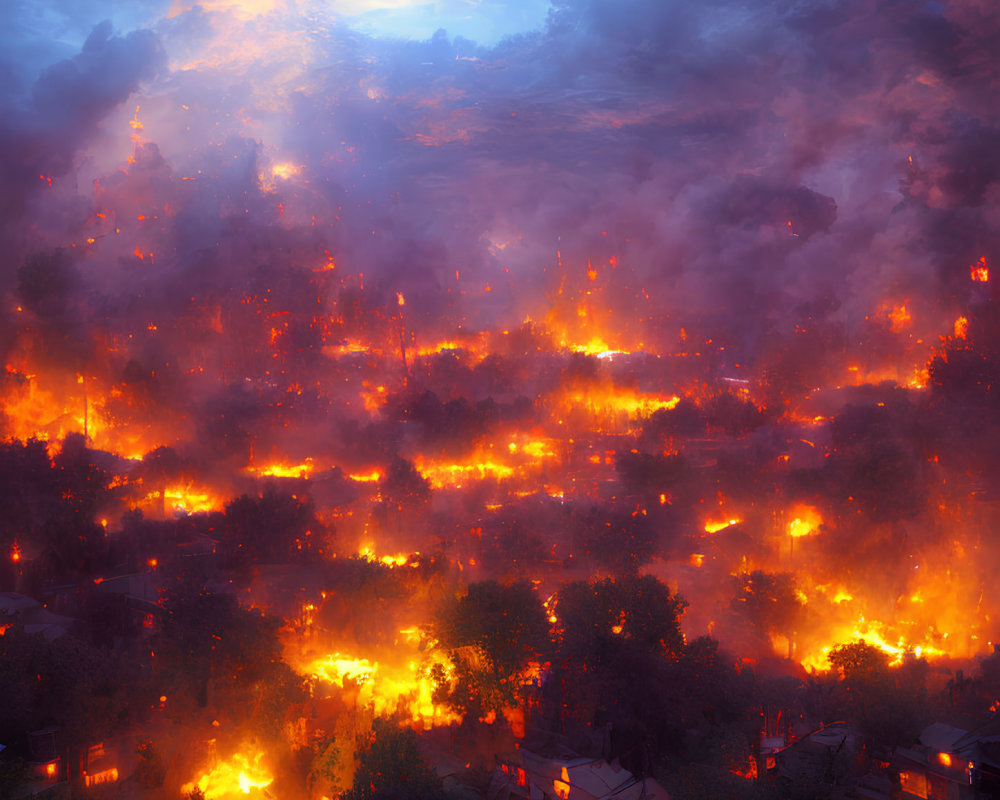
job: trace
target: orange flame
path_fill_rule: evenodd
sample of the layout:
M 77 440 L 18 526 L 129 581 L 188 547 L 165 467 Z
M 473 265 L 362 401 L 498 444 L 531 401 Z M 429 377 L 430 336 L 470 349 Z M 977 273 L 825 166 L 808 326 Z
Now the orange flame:
M 968 330 L 968 319 L 964 316 L 959 316 L 954 323 L 954 338 L 959 339 L 966 339 Z
M 794 511 L 795 517 L 788 523 L 788 530 L 789 536 L 796 538 L 809 535 L 815 533 L 822 523 L 822 519 L 818 512 L 815 508 L 808 506 L 799 506 Z
M 342 686 L 346 681 L 355 684 L 359 692 L 359 704 L 372 707 L 376 714 L 389 713 L 401 708 L 406 710 L 412 721 L 426 728 L 459 720 L 460 716 L 434 702 L 435 681 L 434 668 L 449 681 L 454 677 L 454 666 L 441 651 L 420 652 L 420 633 L 415 629 L 403 629 L 399 646 L 400 662 L 375 661 L 335 652 L 304 664 L 300 669 L 314 680 Z
M 970 265 L 970 277 L 973 282 L 978 282 L 985 283 L 989 282 L 990 276 L 988 264 L 985 256 L 982 256 L 978 261 Z
M 908 326 L 911 321 L 911 315 L 905 302 L 901 305 L 891 307 L 887 313 L 890 329 L 894 333 L 898 333 Z
M 570 785 L 567 767 L 563 766 L 561 769 L 560 778 L 553 781 L 553 789 L 555 793 L 560 800 L 565 800 L 569 797 L 571 788 Z
M 705 532 L 711 534 L 725 529 L 725 528 L 740 524 L 741 520 L 736 518 L 732 518 L 724 521 L 710 521 L 705 523 L 704 528 Z
M 236 753 L 227 761 L 221 761 L 210 771 L 201 776 L 198 780 L 182 787 L 182 792 L 189 793 L 196 787 L 203 793 L 206 800 L 236 800 L 241 796 L 265 797 L 270 796 L 261 790 L 273 783 L 274 777 L 262 763 L 265 753 L 258 751 L 249 756 L 240 751 Z

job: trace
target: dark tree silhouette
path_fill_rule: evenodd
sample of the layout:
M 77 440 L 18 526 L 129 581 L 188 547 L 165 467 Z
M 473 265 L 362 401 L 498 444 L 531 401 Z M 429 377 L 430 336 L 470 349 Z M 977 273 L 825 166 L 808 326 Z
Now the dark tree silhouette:
M 306 559 L 321 545 L 323 529 L 309 500 L 279 491 L 275 486 L 268 486 L 261 495 L 255 496 L 243 495 L 226 505 L 221 555 L 228 566 L 241 567 L 264 563 L 289 563 Z
M 591 658 L 598 658 L 611 642 L 628 641 L 647 651 L 671 657 L 677 656 L 683 648 L 683 638 L 680 628 L 680 618 L 688 604 L 681 597 L 671 594 L 669 588 L 654 576 L 646 575 L 638 577 L 572 582 L 561 587 L 557 594 L 556 611 L 562 638 L 561 650 L 567 656 L 589 665 Z
M 508 518 L 484 525 L 482 536 L 482 557 L 484 561 L 496 575 L 503 575 L 513 579 L 524 579 L 535 573 L 545 556 L 545 548 L 541 536 L 517 518 Z
M 421 506 L 430 499 L 430 487 L 428 482 L 419 472 L 410 461 L 398 456 L 391 461 L 385 475 L 380 479 L 379 488 L 385 504 L 399 508 Z
M 879 648 L 861 641 L 835 646 L 827 657 L 840 678 L 834 698 L 849 719 L 857 725 L 872 746 L 885 748 L 913 743 L 928 720 L 927 689 L 924 684 L 927 671 L 925 662 L 911 658 L 900 666 L 890 666 L 888 655 Z
M 380 501 L 373 510 L 374 517 L 386 530 L 401 535 L 405 523 L 411 526 L 428 508 L 431 495 L 430 484 L 420 473 L 411 462 L 397 455 L 390 463 L 379 483 Z
M 15 574 L 19 566 L 12 558 L 16 546 L 19 551 L 29 549 L 40 550 L 44 545 L 42 537 L 48 517 L 62 502 L 61 492 L 44 443 L 34 438 L 25 442 L 11 440 L 0 444 L 0 505 L 5 511 L 0 517 L 0 573 L 5 588 L 15 589 Z
M 410 728 L 401 728 L 392 720 L 377 719 L 373 723 L 372 738 L 368 745 L 360 754 L 352 788 L 342 794 L 343 800 L 444 800 L 445 796 L 440 781 L 418 752 L 416 735 Z
M 764 414 L 748 399 L 739 396 L 731 391 L 725 390 L 714 394 L 700 404 L 709 428 L 721 431 L 731 436 L 742 436 L 761 426 L 765 420 Z
M 839 495 L 836 499 L 855 503 L 875 521 L 888 521 L 912 518 L 919 513 L 924 495 L 920 470 L 921 453 L 913 448 L 916 441 L 905 423 L 916 413 L 910 402 L 904 401 L 889 407 L 884 401 L 881 405 L 861 406 L 848 405 L 835 419 L 832 428 L 833 451 L 825 466 L 828 487 L 836 487 Z
M 456 684 L 448 702 L 463 711 L 497 711 L 516 706 L 519 701 L 518 693 L 525 679 L 530 662 L 536 660 L 545 646 L 548 628 L 542 605 L 531 583 L 527 581 L 506 585 L 493 581 L 470 584 L 465 596 L 448 603 L 437 615 L 436 636 L 440 643 L 449 653 L 456 669 Z
M 206 704 L 209 681 L 214 675 L 221 685 L 233 688 L 246 687 L 271 674 L 281 659 L 280 646 L 276 635 L 280 622 L 256 610 L 243 608 L 234 596 L 209 592 L 197 577 L 189 573 L 180 573 L 168 586 L 162 601 L 164 611 L 154 647 L 158 661 L 173 677 L 178 685 L 185 688 L 201 707 Z
M 614 580 L 575 581 L 558 590 L 555 608 L 558 644 L 551 656 L 554 671 L 545 683 L 545 699 L 563 727 L 584 733 L 592 730 L 609 731 L 611 739 L 603 754 L 609 758 L 619 757 L 626 767 L 642 775 L 649 771 L 652 757 L 669 742 L 678 743 L 682 737 L 683 725 L 676 712 L 678 705 L 670 690 L 672 667 L 685 651 L 679 620 L 687 603 L 652 575 Z
M 619 454 L 615 462 L 615 468 L 628 492 L 640 496 L 649 504 L 654 504 L 659 494 L 669 492 L 671 488 L 686 476 L 686 464 L 681 456 L 636 452 Z
M 730 605 L 731 609 L 748 623 L 763 643 L 769 643 L 771 634 L 780 634 L 792 640 L 803 618 L 804 608 L 796 593 L 794 577 L 791 573 L 770 573 L 760 570 L 749 572 L 736 577 L 735 594 Z
M 640 566 L 648 562 L 655 552 L 658 535 L 648 515 L 634 510 L 591 506 L 574 510 L 571 518 L 575 555 L 589 557 L 600 570 L 620 575 L 635 574 Z
M 663 408 L 656 411 L 643 423 L 643 433 L 647 436 L 657 436 L 681 438 L 697 437 L 704 436 L 706 432 L 706 421 L 703 412 L 694 401 L 684 398 L 679 401 L 675 407 L 671 409 Z

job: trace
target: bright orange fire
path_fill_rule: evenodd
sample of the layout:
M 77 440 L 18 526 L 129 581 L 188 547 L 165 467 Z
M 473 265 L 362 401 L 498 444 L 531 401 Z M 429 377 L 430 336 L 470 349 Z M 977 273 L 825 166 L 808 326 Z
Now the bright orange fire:
M 155 516 L 160 509 L 166 514 L 188 514 L 222 510 L 226 502 L 208 490 L 188 485 L 170 485 L 164 490 L 158 490 L 148 493 L 137 502 L 136 506 L 149 512 Z
M 560 800 L 568 800 L 571 790 L 567 767 L 563 766 L 561 769 L 560 778 L 553 780 L 553 791 Z
M 341 400 L 345 416 L 365 431 L 398 423 L 398 408 L 408 395 L 431 386 L 443 402 L 466 398 L 466 385 L 490 359 L 520 354 L 551 359 L 553 378 L 548 390 L 530 393 L 524 418 L 478 429 L 475 441 L 418 449 L 409 419 L 402 450 L 433 490 L 449 495 L 472 488 L 484 491 L 477 515 L 492 515 L 513 501 L 533 495 L 569 503 L 581 498 L 622 497 L 627 490 L 623 454 L 687 457 L 691 472 L 712 468 L 725 443 L 704 421 L 719 388 L 762 413 L 763 384 L 707 337 L 677 325 L 654 341 L 676 340 L 675 353 L 648 347 L 640 292 L 628 298 L 629 315 L 614 311 L 612 297 L 623 266 L 614 259 L 591 258 L 566 267 L 557 253 L 558 279 L 537 324 L 527 319 L 522 331 L 476 331 L 459 324 L 418 331 L 419 299 L 390 288 L 369 314 L 326 299 L 332 291 L 354 289 L 328 251 L 324 266 L 311 274 L 319 286 L 310 324 L 321 363 L 311 380 L 286 375 L 285 348 L 295 325 L 292 312 L 275 308 L 268 298 L 243 297 L 240 311 L 259 316 L 259 341 L 234 350 L 259 350 L 266 380 L 249 369 L 227 373 L 234 355 L 195 359 L 178 366 L 179 373 L 214 385 L 220 373 L 255 397 L 276 417 L 275 431 L 247 431 L 246 452 L 235 455 L 230 483 L 175 477 L 158 486 L 126 469 L 113 488 L 123 490 L 122 509 L 101 510 L 101 524 L 112 536 L 119 513 L 131 507 L 155 518 L 219 510 L 250 481 L 273 478 L 320 482 L 339 465 L 336 447 L 303 450 L 304 432 L 287 408 L 313 391 L 332 408 Z M 802 607 L 825 622 L 787 633 L 799 662 L 818 669 L 826 668 L 826 653 L 836 644 L 860 639 L 880 647 L 898 661 L 908 653 L 972 655 L 985 649 L 982 620 L 962 619 L 961 558 L 949 554 L 940 568 L 915 571 L 899 598 L 881 599 L 860 580 L 831 575 L 809 549 L 837 524 L 833 509 L 743 499 L 700 508 L 695 519 L 706 534 L 732 533 L 765 539 L 773 554 L 742 557 L 741 569 L 794 573 Z M 7 365 L 8 388 L 2 399 L 6 435 L 51 441 L 53 458 L 67 433 L 85 433 L 90 446 L 136 460 L 158 447 L 193 440 L 198 423 L 144 398 L 126 381 L 98 376 L 119 375 L 132 352 L 124 335 L 107 341 L 109 367 L 59 371 L 35 365 L 27 347 Z M 850 353 L 830 367 L 834 387 L 809 383 L 808 393 L 889 382 L 918 391 L 928 386 L 932 341 L 948 340 L 946 317 L 929 334 L 923 306 L 897 296 L 870 310 L 874 329 L 892 331 L 896 355 Z M 347 642 L 328 642 L 329 652 L 294 659 L 302 671 L 325 683 L 354 682 L 383 709 L 404 698 L 414 720 L 442 719 L 442 710 L 433 708 L 427 661 L 419 647 L 407 648 L 397 661 Z M 346 510 L 321 509 L 340 530 L 341 516 L 360 518 L 383 497 L 386 465 L 367 451 L 341 466 L 357 500 Z M 819 464 L 832 454 L 827 433 L 836 420 L 837 408 L 803 403 L 780 418 L 798 427 L 788 440 Z M 376 552 L 371 540 L 388 541 L 352 522 L 344 522 L 362 557 L 409 573 L 420 562 L 395 542 L 389 552 Z M 677 558 L 687 572 L 708 575 L 727 560 L 717 540 L 695 544 Z M 235 339 L 234 309 L 203 308 L 200 334 Z M 695 418 L 687 445 L 655 430 L 651 422 L 681 416 L 686 408 Z M 684 493 L 668 485 L 646 486 L 650 517 L 670 509 Z M 293 181 L 303 168 L 284 160 L 267 167 L 261 183 Z M 143 317 L 129 335 L 149 340 L 168 334 L 169 321 Z M 987 283 L 990 272 L 985 255 L 969 267 L 972 281 Z M 516 397 L 525 378 L 512 369 L 502 392 Z M 958 316 L 951 331 L 956 340 L 969 336 L 969 316 Z M 696 359 L 709 352 L 726 364 L 726 376 Z M 152 224 L 153 210 L 130 209 L 129 221 Z M 439 388 L 431 379 L 439 368 L 448 376 Z M 140 258 L 146 259 L 149 247 L 131 242 Z M 23 557 L 16 543 L 8 553 L 14 563 Z M 364 275 L 357 275 L 358 295 L 364 294 Z M 461 556 L 471 566 L 479 554 Z M 549 564 L 567 556 L 553 552 Z
M 282 464 L 281 463 L 271 464 L 261 467 L 248 467 L 247 471 L 263 477 L 308 478 L 314 472 L 315 466 L 312 459 L 310 458 L 301 463 L 296 465 Z
M 704 524 L 704 529 L 706 533 L 716 533 L 729 527 L 740 524 L 741 520 L 737 518 L 730 518 L 730 519 L 719 521 L 709 521 Z
M 788 524 L 788 533 L 790 537 L 795 538 L 807 536 L 816 532 L 822 523 L 822 519 L 819 513 L 815 508 L 808 506 L 798 506 L 790 513 L 794 516 Z
M 336 684 L 341 684 L 346 680 L 362 684 L 368 683 L 372 678 L 377 666 L 366 659 L 359 659 L 347 657 L 339 653 L 333 653 L 312 662 L 307 669 L 314 678 Z
M 219 761 L 211 770 L 192 782 L 182 787 L 182 792 L 189 793 L 196 787 L 201 790 L 207 800 L 235 800 L 247 796 L 264 798 L 271 796 L 263 790 L 273 783 L 274 777 L 264 763 L 266 754 L 257 750 L 250 753 L 240 751 L 233 754 L 229 761 Z
M 905 302 L 897 306 L 892 306 L 887 312 L 890 330 L 895 333 L 899 333 L 911 324 L 912 318 Z
M 883 596 L 866 581 L 854 584 L 839 582 L 809 586 L 810 571 L 821 569 L 819 565 L 802 565 L 796 569 L 798 583 L 806 590 L 798 594 L 807 622 L 800 623 L 795 640 L 795 658 L 808 669 L 827 670 L 827 655 L 838 644 L 860 641 L 883 650 L 892 666 L 899 664 L 908 657 L 933 658 L 944 656 L 968 658 L 985 649 L 980 632 L 988 620 L 980 614 L 970 614 L 959 598 L 979 595 L 975 580 L 963 565 L 971 556 L 956 541 L 949 552 L 915 564 L 905 593 L 897 597 L 891 608 L 886 608 Z M 795 558 L 811 559 L 808 547 L 796 544 Z
M 909 638 L 901 630 L 901 626 L 892 626 L 876 621 L 867 620 L 862 616 L 854 624 L 838 625 L 831 629 L 827 638 L 833 644 L 821 647 L 817 651 L 798 655 L 798 659 L 806 669 L 824 671 L 830 668 L 828 655 L 836 644 L 860 641 L 877 648 L 889 656 L 889 666 L 899 665 L 908 654 L 917 657 L 932 657 L 945 655 L 948 651 L 942 648 L 942 644 L 946 644 L 947 634 L 938 635 L 931 631 L 916 634 L 917 638 Z
M 418 562 L 411 559 L 411 555 L 402 554 L 376 556 L 373 545 L 363 545 L 359 550 L 357 555 L 369 561 L 376 562 L 392 567 L 395 566 L 403 566 L 410 563 L 416 566 Z
M 416 460 L 416 467 L 435 489 L 450 488 L 461 488 L 467 484 L 489 478 L 499 480 L 511 477 L 515 471 L 513 467 L 501 461 L 486 457 L 461 463 L 438 463 L 422 458 Z
M 954 323 L 954 337 L 957 339 L 966 339 L 968 330 L 968 319 L 964 316 L 959 316 Z
M 442 652 L 431 650 L 422 654 L 419 649 L 420 633 L 412 629 L 401 630 L 400 651 L 394 661 L 374 661 L 338 653 L 331 653 L 303 664 L 299 669 L 316 681 L 335 686 L 355 686 L 359 693 L 357 702 L 359 707 L 371 707 L 376 715 L 394 713 L 400 708 L 405 709 L 411 721 L 426 728 L 460 720 L 460 716 L 433 701 L 435 686 L 432 670 L 436 665 L 447 680 L 453 676 L 453 665 Z

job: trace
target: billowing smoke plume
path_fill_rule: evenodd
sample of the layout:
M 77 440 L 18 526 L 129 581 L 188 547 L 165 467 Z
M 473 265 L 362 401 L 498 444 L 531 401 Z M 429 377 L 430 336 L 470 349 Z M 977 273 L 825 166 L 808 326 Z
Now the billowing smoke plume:
M 880 300 L 909 301 L 929 329 L 937 322 L 938 298 L 961 294 L 966 266 L 995 247 L 991 232 L 1000 167 L 996 153 L 994 18 L 982 4 L 967 2 L 907 6 L 891 3 L 573 3 L 555 3 L 545 27 L 485 48 L 442 31 L 424 43 L 369 38 L 306 5 L 282 4 L 178 6 L 140 31 L 117 31 L 98 21 L 78 53 L 44 66 L 29 86 L 11 79 L 4 102 L 4 250 L 10 276 L 35 253 L 76 246 L 72 266 L 88 290 L 113 308 L 147 306 L 175 319 L 182 303 L 245 290 L 261 267 L 287 272 L 331 263 L 383 292 L 412 294 L 411 315 L 518 324 L 526 314 L 545 315 L 546 296 L 557 284 L 557 250 L 569 272 L 615 259 L 652 298 L 651 313 L 710 327 L 746 359 L 768 327 L 786 328 L 816 300 L 851 333 Z
M 891 380 L 902 386 L 927 366 L 942 338 L 959 337 L 958 317 L 990 296 L 975 267 L 989 271 L 1000 248 L 1000 20 L 988 0 L 906 3 L 883 0 L 712 0 L 554 0 L 545 24 L 486 46 L 442 30 L 422 41 L 366 34 L 316 1 L 136 3 L 129 20 L 104 21 L 98 4 L 70 18 L 7 4 L 0 60 L 0 251 L 3 262 L 0 342 L 6 361 L 4 434 L 61 436 L 82 429 L 98 446 L 135 459 L 165 444 L 179 449 L 188 474 L 236 473 L 278 454 L 295 464 L 311 457 L 356 473 L 395 466 L 400 502 L 381 509 L 387 530 L 436 477 L 409 465 L 419 455 L 467 455 L 498 430 L 513 431 L 506 458 L 543 452 L 527 435 L 559 424 L 565 451 L 544 453 L 576 468 L 583 415 L 602 393 L 630 394 L 728 382 L 713 399 L 663 396 L 644 410 L 646 441 L 619 470 L 677 529 L 696 524 L 712 482 L 668 492 L 679 469 L 666 442 L 757 432 L 766 406 L 772 422 L 817 387 Z M 863 525 L 843 503 L 862 503 L 865 523 L 888 526 L 884 545 L 897 553 L 908 535 L 896 525 L 919 498 L 930 446 L 910 401 L 891 395 L 892 421 L 843 414 L 828 431 L 747 439 L 770 459 L 781 436 L 832 456 L 781 487 L 836 514 L 844 537 L 861 541 Z M 651 552 L 645 526 L 631 516 L 585 517 L 578 531 L 612 527 Z M 720 462 L 727 488 L 759 465 L 689 455 L 687 466 Z M 862 462 L 873 476 L 901 475 L 900 494 L 886 500 L 858 471 Z M 645 352 L 619 368 L 569 350 Z M 539 553 L 551 540 L 504 520 Z M 834 417 L 841 407 L 815 410 L 815 420 Z M 938 534 L 918 525 L 913 540 Z

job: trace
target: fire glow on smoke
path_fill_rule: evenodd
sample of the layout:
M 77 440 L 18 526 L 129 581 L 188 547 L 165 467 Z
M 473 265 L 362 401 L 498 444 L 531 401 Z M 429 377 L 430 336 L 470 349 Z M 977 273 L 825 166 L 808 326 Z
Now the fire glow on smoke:
M 860 638 L 893 656 L 973 657 L 997 637 L 987 586 L 997 561 L 986 534 L 996 521 L 991 455 L 949 443 L 974 441 L 980 406 L 955 400 L 988 392 L 997 342 L 995 276 L 1000 179 L 994 105 L 981 99 L 998 78 L 967 66 L 996 63 L 984 44 L 1000 23 L 978 2 L 929 3 L 919 9 L 849 2 L 834 21 L 822 5 L 631 3 L 554 3 L 546 23 L 494 47 L 444 33 L 416 43 L 361 33 L 309 3 L 175 3 L 165 19 L 88 21 L 78 46 L 41 40 L 27 24 L 5 90 L 1 250 L 8 262 L 0 304 L 3 436 L 45 441 L 54 459 L 77 433 L 100 455 L 116 499 L 102 526 L 113 533 L 130 510 L 156 518 L 212 512 L 272 482 L 311 499 L 335 535 L 323 558 L 359 555 L 414 574 L 433 537 L 427 509 L 449 521 L 453 564 L 472 580 L 531 555 L 539 584 L 560 569 L 601 571 L 599 540 L 580 535 L 591 507 L 622 512 L 614 545 L 631 546 L 620 530 L 655 530 L 654 545 L 635 557 L 691 601 L 684 627 L 824 669 L 830 647 Z M 394 659 L 338 632 L 314 642 L 303 624 L 288 660 L 317 683 L 354 686 L 363 704 L 391 708 L 403 698 L 414 724 L 446 719 L 431 701 L 433 657 L 402 626 Z M 788 614 L 754 637 L 732 619 L 731 587 L 758 572 L 792 577 Z M 269 777 L 249 755 L 217 782 L 263 788 Z M 502 548 L 521 533 L 505 513 L 531 518 L 532 547 Z M 13 562 L 29 555 L 14 541 L 3 543 Z M 206 797 L 228 792 L 206 775 Z
M 270 796 L 260 791 L 273 783 L 274 777 L 264 765 L 265 759 L 264 753 L 258 751 L 250 755 L 238 750 L 227 761 L 220 761 L 210 770 L 193 782 L 182 787 L 182 793 L 189 794 L 196 788 L 202 792 L 206 800 L 236 800 L 245 796 L 256 797 L 265 797 Z

